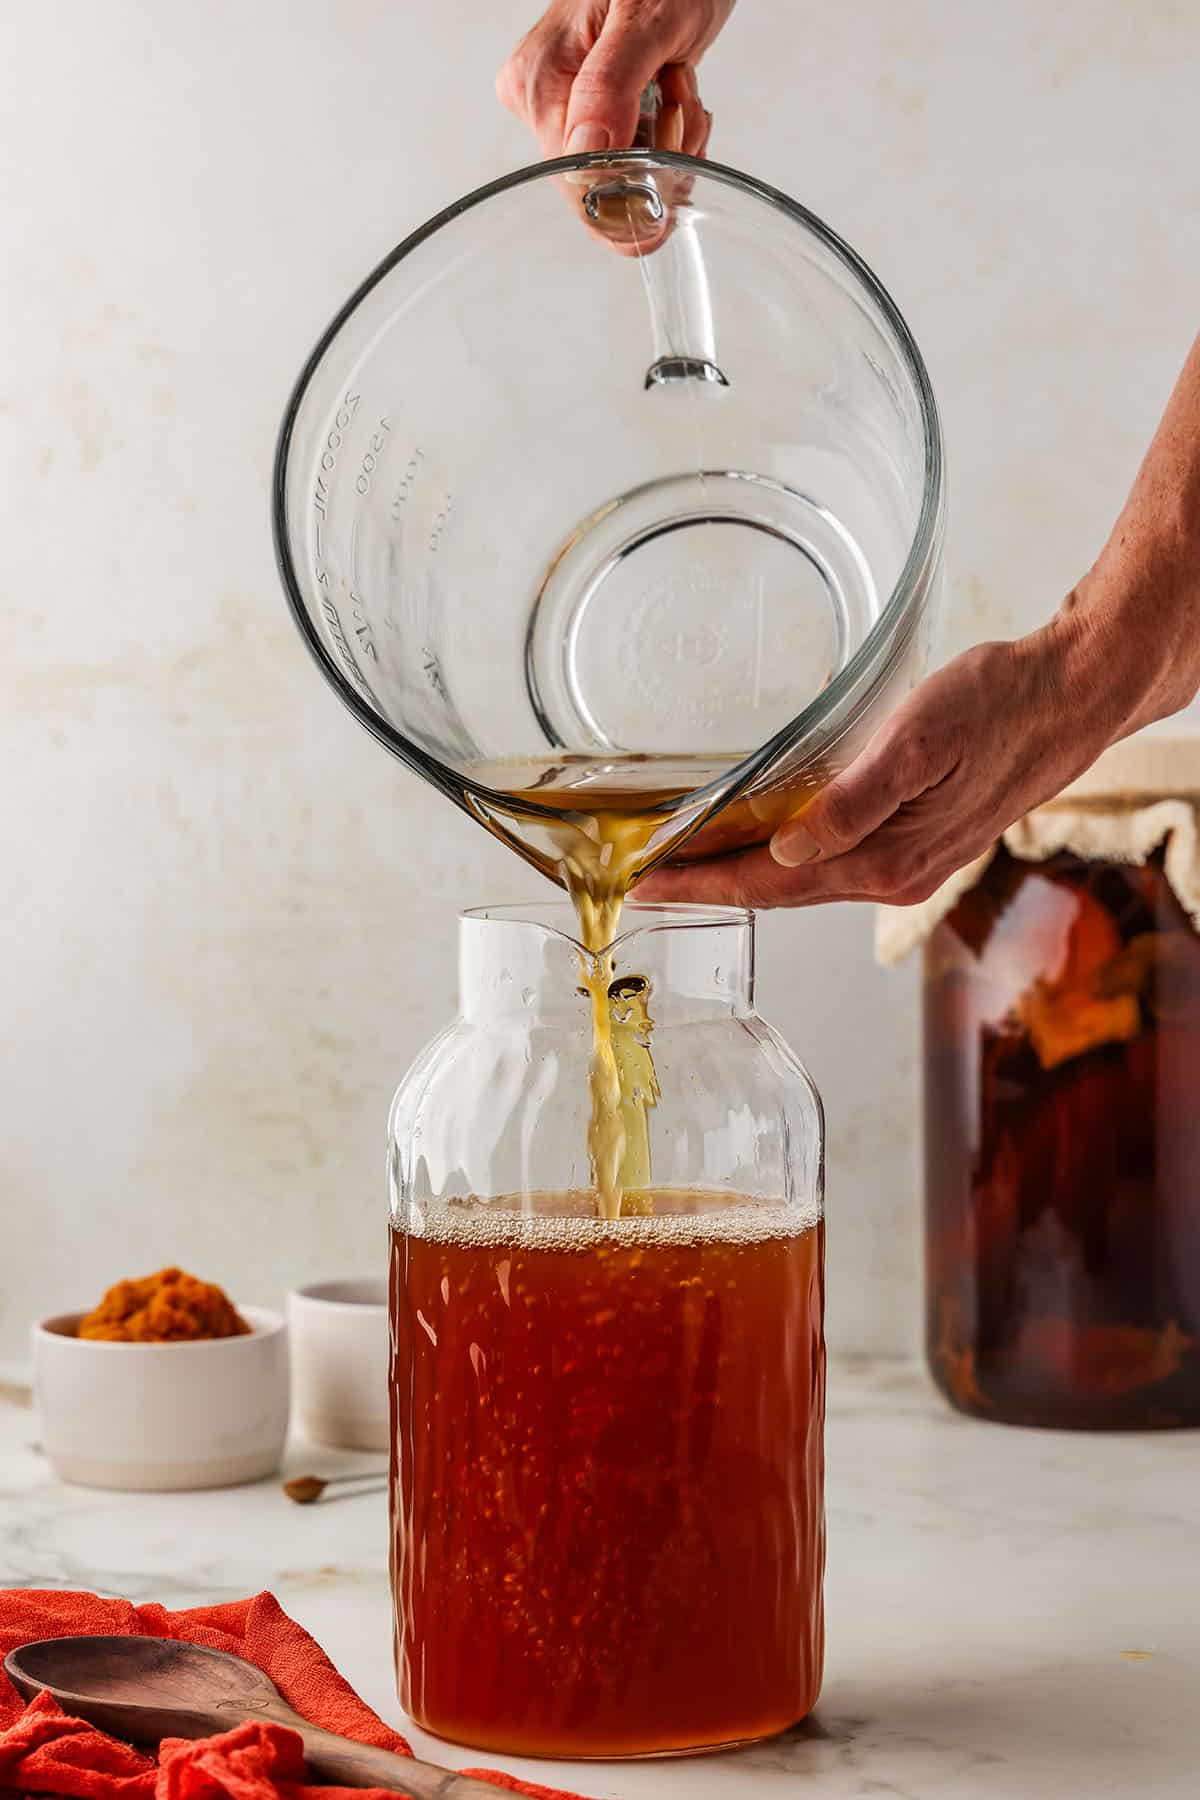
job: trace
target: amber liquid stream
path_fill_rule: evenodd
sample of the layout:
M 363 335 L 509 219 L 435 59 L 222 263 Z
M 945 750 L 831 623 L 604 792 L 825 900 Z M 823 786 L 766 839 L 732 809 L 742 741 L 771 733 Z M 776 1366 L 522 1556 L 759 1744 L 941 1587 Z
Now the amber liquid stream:
M 800 813 L 828 777 L 821 774 L 734 801 L 693 835 L 699 812 L 678 803 L 728 770 L 736 757 L 629 755 L 605 761 L 573 753 L 557 760 L 517 759 L 474 765 L 471 777 L 516 802 L 533 801 L 558 813 L 549 819 L 500 806 L 477 813 L 489 829 L 569 892 L 579 926 L 581 985 L 590 1002 L 592 1038 L 588 1156 L 599 1216 L 607 1220 L 647 1207 L 631 1195 L 650 1181 L 648 1111 L 658 1098 L 651 1045 L 652 1023 L 648 989 L 635 975 L 617 983 L 611 947 L 618 935 L 625 898 L 640 877 L 667 852 L 689 847 L 698 855 L 720 854 L 764 840 L 783 819 Z

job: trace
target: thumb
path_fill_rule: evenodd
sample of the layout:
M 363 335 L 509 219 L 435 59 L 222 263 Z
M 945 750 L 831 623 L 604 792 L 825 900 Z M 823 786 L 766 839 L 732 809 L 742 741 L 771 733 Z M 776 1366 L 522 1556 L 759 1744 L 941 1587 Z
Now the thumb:
M 641 93 L 669 58 L 670 41 L 661 20 L 643 18 L 631 8 L 615 5 L 609 11 L 602 32 L 574 78 L 565 126 L 565 146 L 568 152 L 632 147 L 636 134 Z
M 770 849 L 775 861 L 786 867 L 797 867 L 820 859 L 827 860 L 852 850 L 907 803 L 922 793 L 948 772 L 949 762 L 942 768 L 930 742 L 906 723 L 902 707 L 891 722 L 844 771 L 819 792 L 801 815 L 781 826 L 771 838 Z

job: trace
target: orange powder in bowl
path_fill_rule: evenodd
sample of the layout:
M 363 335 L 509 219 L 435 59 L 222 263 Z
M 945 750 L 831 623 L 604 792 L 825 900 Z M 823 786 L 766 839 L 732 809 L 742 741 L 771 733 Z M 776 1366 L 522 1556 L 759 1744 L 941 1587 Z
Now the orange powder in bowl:
M 249 1333 L 250 1329 L 219 1286 L 203 1282 L 174 1266 L 140 1279 L 120 1281 L 106 1292 L 100 1303 L 79 1322 L 79 1338 L 141 1343 L 155 1343 L 222 1338 Z

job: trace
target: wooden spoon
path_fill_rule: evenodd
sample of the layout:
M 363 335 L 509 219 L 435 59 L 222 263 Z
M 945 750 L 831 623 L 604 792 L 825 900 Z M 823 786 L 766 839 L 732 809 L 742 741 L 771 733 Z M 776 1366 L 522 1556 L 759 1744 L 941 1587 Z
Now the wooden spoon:
M 497 1800 L 498 1789 L 444 1768 L 359 1743 L 310 1724 L 289 1706 L 265 1672 L 239 1657 L 187 1642 L 136 1636 L 81 1636 L 32 1642 L 8 1653 L 3 1670 L 26 1700 L 46 1690 L 66 1713 L 86 1720 L 120 1739 L 156 1747 L 166 1736 L 193 1739 L 215 1735 L 248 1720 L 286 1725 L 300 1734 L 309 1766 L 317 1780 L 340 1786 L 389 1789 L 419 1800 Z

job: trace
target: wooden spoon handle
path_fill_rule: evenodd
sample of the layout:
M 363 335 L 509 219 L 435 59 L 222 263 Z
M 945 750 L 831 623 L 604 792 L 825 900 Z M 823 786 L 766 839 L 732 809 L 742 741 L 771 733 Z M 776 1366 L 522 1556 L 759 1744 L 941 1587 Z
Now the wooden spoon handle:
M 306 1759 L 314 1775 L 332 1785 L 367 1788 L 383 1788 L 411 1796 L 411 1800 L 496 1800 L 501 1790 L 453 1771 L 350 1740 L 305 1723 L 300 1729 L 304 1742 Z

